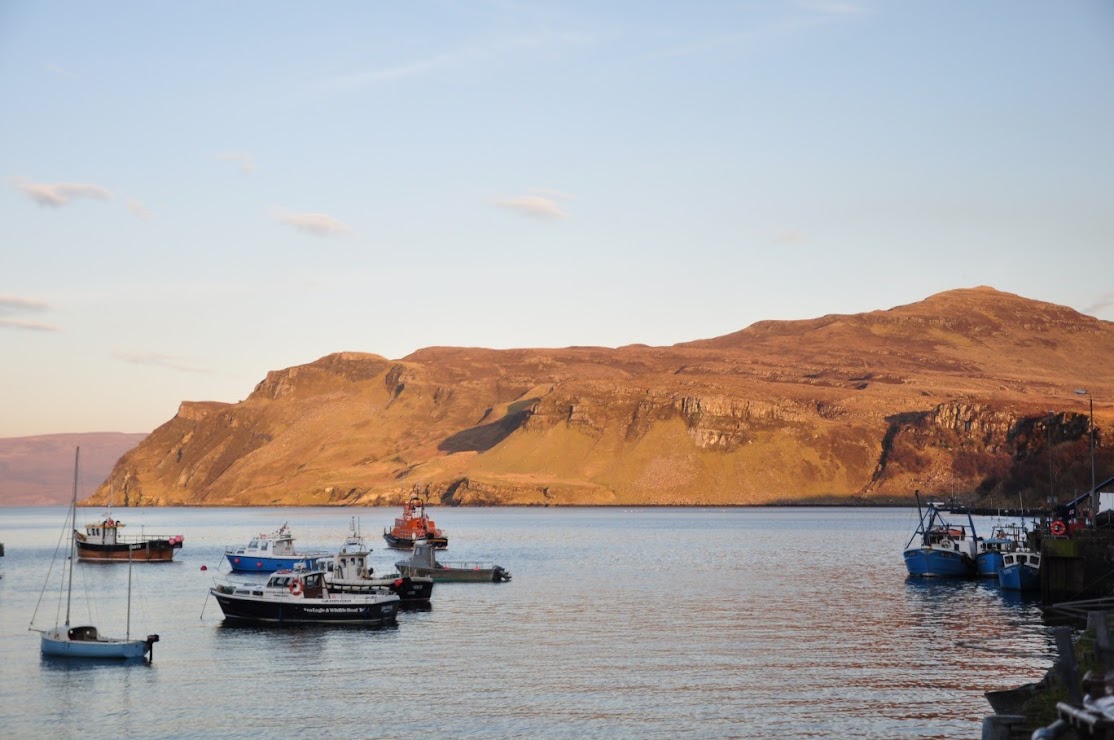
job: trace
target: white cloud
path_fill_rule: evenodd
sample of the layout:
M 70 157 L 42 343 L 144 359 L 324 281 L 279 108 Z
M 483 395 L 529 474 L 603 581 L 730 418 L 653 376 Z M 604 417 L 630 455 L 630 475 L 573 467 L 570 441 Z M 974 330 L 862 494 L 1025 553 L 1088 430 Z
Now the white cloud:
M 1093 303 L 1083 309 L 1084 313 L 1094 316 L 1114 306 L 1114 293 L 1108 293 L 1101 296 Z
M 498 199 L 494 202 L 494 206 L 514 211 L 527 216 L 544 219 L 564 219 L 568 217 L 553 198 L 541 195 L 531 194 Z
M 278 221 L 301 231 L 318 236 L 346 236 L 354 233 L 352 229 L 346 224 L 332 216 L 320 213 L 291 213 L 280 211 L 274 216 Z
M 126 202 L 126 206 L 133 215 L 143 220 L 149 220 L 151 215 L 149 209 L 141 202 L 137 200 L 129 198 Z
M 249 154 L 242 152 L 229 152 L 216 155 L 218 160 L 225 161 L 236 165 L 241 172 L 246 174 L 250 174 L 254 172 L 256 167 L 253 157 Z
M 537 195 L 554 199 L 555 200 L 575 200 L 575 196 L 569 194 L 558 190 L 547 188 L 531 188 L 529 192 L 534 195 Z
M 17 318 L 5 318 L 8 316 L 29 313 L 41 313 L 49 310 L 49 305 L 42 301 L 14 296 L 0 295 L 0 328 L 9 328 L 36 331 L 57 332 L 62 330 L 54 325 Z
M 53 325 L 37 322 L 18 319 L 6 319 L 0 318 L 0 328 L 9 328 L 33 331 L 56 332 L 62 331 L 61 329 Z
M 773 243 L 785 245 L 807 243 L 808 239 L 807 235 L 795 229 L 787 229 L 773 236 Z
M 16 296 L 0 295 L 0 314 L 31 311 L 36 312 L 49 310 L 49 306 L 45 302 L 34 299 L 29 299 Z
M 196 366 L 187 358 L 177 356 L 143 352 L 129 352 L 114 350 L 112 354 L 118 360 L 134 364 L 159 367 L 176 370 L 182 372 L 208 374 L 210 370 Z
M 110 200 L 113 196 L 109 190 L 99 185 L 83 183 L 58 183 L 52 184 L 15 181 L 14 185 L 41 206 L 58 207 L 66 205 L 74 198 L 89 198 L 103 200 Z

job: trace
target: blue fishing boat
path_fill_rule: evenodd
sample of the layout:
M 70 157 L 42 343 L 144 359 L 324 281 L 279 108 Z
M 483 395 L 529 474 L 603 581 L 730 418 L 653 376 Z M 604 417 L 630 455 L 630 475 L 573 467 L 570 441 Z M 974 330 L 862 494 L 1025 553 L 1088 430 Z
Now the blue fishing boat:
M 973 520 L 968 512 L 968 527 L 949 524 L 935 505 L 931 502 L 922 510 L 918 493 L 917 502 L 920 519 L 917 529 L 905 547 L 903 554 L 909 575 L 916 577 L 962 577 L 973 576 L 977 570 L 975 561 L 977 541 Z
M 1000 587 L 1007 590 L 1024 591 L 1039 591 L 1041 586 L 1040 581 L 1040 571 L 1041 553 L 1025 549 L 1019 549 L 1003 555 L 1003 565 L 998 574 Z
M 294 539 L 286 522 L 282 527 L 270 534 L 262 533 L 253 539 L 244 547 L 226 547 L 226 557 L 233 572 L 274 572 L 278 570 L 293 570 L 299 568 L 310 570 L 319 568 L 319 560 L 330 557 L 331 553 L 323 551 L 299 553 L 294 550 Z
M 997 578 L 1003 563 L 1003 556 L 1020 548 L 1025 542 L 1027 531 L 1023 526 L 1015 524 L 998 524 L 994 529 L 991 538 L 976 538 L 976 575 L 983 577 Z

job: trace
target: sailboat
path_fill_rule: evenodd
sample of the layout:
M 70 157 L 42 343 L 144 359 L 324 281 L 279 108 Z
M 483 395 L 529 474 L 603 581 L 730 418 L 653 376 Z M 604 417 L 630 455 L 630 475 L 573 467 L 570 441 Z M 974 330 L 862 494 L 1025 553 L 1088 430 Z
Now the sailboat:
M 73 565 L 76 558 L 75 533 L 79 448 L 75 450 L 73 497 L 67 519 L 67 525 L 70 532 L 69 555 L 66 596 L 66 621 L 48 630 L 29 628 L 41 634 L 41 651 L 43 655 L 78 658 L 101 658 L 118 659 L 139 658 L 152 653 L 153 644 L 160 640 L 157 634 L 148 635 L 145 639 L 130 639 L 131 588 L 131 569 L 129 561 L 127 634 L 124 638 L 115 638 L 101 635 L 96 627 L 88 624 L 71 625 L 71 612 L 73 577 Z

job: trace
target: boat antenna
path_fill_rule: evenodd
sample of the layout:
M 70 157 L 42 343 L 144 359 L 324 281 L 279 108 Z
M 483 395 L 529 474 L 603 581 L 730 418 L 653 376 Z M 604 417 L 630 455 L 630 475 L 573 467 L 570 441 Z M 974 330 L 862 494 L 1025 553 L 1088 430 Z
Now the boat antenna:
M 70 548 L 70 556 L 67 598 L 66 617 L 65 624 L 69 626 L 70 622 L 73 570 L 73 563 L 76 558 L 75 547 L 76 516 L 76 508 L 78 477 L 78 470 L 80 447 L 75 448 L 75 458 L 73 488 L 73 494 L 71 506 Z

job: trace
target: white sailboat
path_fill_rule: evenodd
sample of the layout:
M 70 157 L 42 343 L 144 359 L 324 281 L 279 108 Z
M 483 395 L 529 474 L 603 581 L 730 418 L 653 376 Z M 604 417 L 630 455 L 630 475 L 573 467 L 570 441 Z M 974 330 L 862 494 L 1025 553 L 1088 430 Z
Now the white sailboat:
M 73 498 L 67 520 L 70 533 L 69 551 L 69 566 L 67 578 L 65 622 L 47 630 L 29 628 L 41 634 L 41 651 L 43 655 L 79 658 L 104 658 L 117 659 L 140 658 L 152 652 L 153 643 L 159 641 L 158 634 L 148 635 L 146 639 L 130 639 L 131 582 L 131 566 L 129 562 L 127 635 L 123 638 L 115 638 L 101 635 L 95 626 L 86 624 L 74 625 L 70 622 L 71 612 L 73 577 L 73 564 L 76 559 L 74 530 L 75 526 L 79 452 L 79 446 L 75 451 Z

